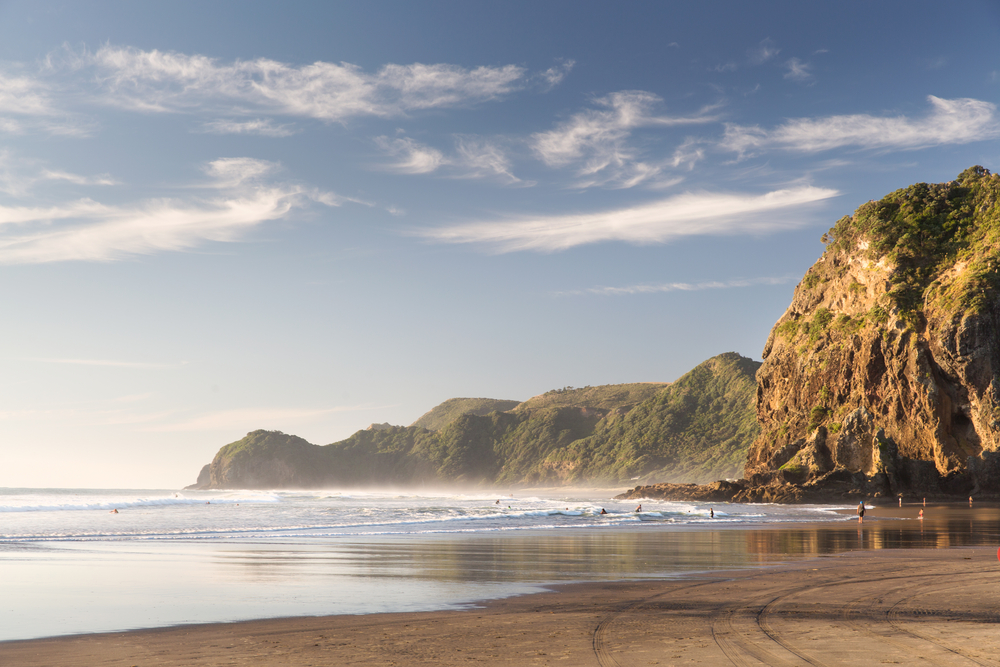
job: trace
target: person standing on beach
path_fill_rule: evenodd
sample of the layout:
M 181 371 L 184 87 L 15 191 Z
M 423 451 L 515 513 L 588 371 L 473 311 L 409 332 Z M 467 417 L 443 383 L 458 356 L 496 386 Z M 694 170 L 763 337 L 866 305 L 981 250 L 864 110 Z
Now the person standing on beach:
M 862 523 L 865 512 L 865 508 L 864 501 L 860 501 L 857 509 L 857 513 L 859 518 L 859 523 Z

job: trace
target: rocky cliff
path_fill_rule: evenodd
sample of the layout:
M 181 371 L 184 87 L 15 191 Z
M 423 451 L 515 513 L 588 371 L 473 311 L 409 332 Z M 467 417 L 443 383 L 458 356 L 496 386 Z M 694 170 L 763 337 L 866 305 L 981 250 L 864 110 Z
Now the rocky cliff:
M 839 221 L 823 238 L 827 248 L 796 288 L 790 305 L 771 331 L 763 352 L 764 362 L 757 375 L 756 411 L 761 432 L 749 450 L 743 482 L 727 489 L 733 497 L 746 500 L 799 500 L 837 495 L 994 495 L 1000 492 L 1000 302 L 1000 177 L 981 167 L 972 167 L 950 183 L 912 185 L 865 204 Z

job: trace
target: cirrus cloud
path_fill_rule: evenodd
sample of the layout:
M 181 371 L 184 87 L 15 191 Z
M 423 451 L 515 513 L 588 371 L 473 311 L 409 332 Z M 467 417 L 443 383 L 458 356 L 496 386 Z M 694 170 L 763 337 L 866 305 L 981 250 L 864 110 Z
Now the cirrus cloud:
M 367 72 L 355 64 L 320 62 L 297 66 L 265 58 L 224 62 L 205 56 L 107 45 L 94 52 L 70 57 L 73 69 L 92 69 L 101 88 L 96 96 L 105 103 L 141 111 L 170 112 L 214 108 L 231 113 L 274 113 L 340 122 L 359 116 L 398 117 L 417 110 L 462 106 L 499 99 L 526 85 L 526 68 L 514 65 L 468 68 L 447 64 L 386 64 L 375 72 Z M 271 133 L 282 131 L 268 125 L 217 121 L 207 127 L 212 131 Z M 559 82 L 555 72 L 548 73 L 547 81 Z
M 771 148 L 802 152 L 816 152 L 849 146 L 877 149 L 916 149 L 945 144 L 964 144 L 1000 136 L 1000 122 L 995 104 L 968 98 L 947 100 L 932 95 L 927 98 L 932 108 L 925 117 L 915 119 L 904 116 L 880 117 L 864 114 L 792 119 L 772 130 L 765 130 L 757 126 L 727 125 L 720 147 L 743 155 L 754 150 Z
M 281 218 L 312 201 L 331 206 L 340 205 L 345 199 L 333 194 L 290 183 L 271 182 L 268 178 L 278 167 L 275 163 L 249 158 L 223 158 L 209 163 L 204 169 L 211 180 L 196 187 L 212 189 L 218 194 L 202 198 L 145 200 L 129 205 L 108 205 L 86 198 L 48 206 L 0 206 L 0 263 L 25 264 L 67 261 L 110 261 L 157 252 L 185 250 L 210 241 L 233 241 L 264 222 Z
M 837 190 L 808 186 L 800 186 L 757 195 L 726 193 L 688 193 L 636 206 L 602 212 L 530 217 L 526 216 L 496 221 L 473 222 L 424 230 L 417 234 L 431 241 L 479 245 L 499 253 L 528 250 L 550 252 L 598 242 L 619 241 L 637 244 L 666 243 L 686 236 L 761 233 L 797 228 L 810 222 L 801 215 L 804 207 L 838 195 Z

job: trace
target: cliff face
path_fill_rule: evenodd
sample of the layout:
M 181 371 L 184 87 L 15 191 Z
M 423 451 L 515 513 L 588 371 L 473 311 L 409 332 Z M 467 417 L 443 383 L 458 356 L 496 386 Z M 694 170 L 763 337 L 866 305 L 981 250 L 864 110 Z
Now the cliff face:
M 971 492 L 994 490 L 1000 446 L 1000 337 L 1000 205 L 1000 177 L 975 166 L 950 183 L 914 185 L 862 206 L 836 224 L 825 237 L 826 250 L 797 286 L 790 306 L 772 330 L 763 351 L 764 363 L 757 375 L 757 418 L 762 431 L 748 452 L 745 475 L 750 479 L 779 475 L 787 481 L 814 481 L 834 470 L 884 476 L 886 491 L 900 492 L 935 472 L 946 488 L 949 480 L 965 480 Z

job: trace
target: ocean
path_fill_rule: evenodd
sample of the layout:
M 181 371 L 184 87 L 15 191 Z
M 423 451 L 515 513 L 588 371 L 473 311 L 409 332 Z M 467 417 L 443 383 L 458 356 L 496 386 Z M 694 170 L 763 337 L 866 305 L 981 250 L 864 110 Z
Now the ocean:
M 859 527 L 850 506 L 745 505 L 651 501 L 614 501 L 612 490 L 566 489 L 509 492 L 399 491 L 212 491 L 0 488 L 0 640 L 271 617 L 458 609 L 486 600 L 538 591 L 557 583 L 622 579 L 653 579 L 747 567 L 764 567 L 786 560 L 853 549 L 978 544 L 994 539 L 1000 522 L 996 515 L 933 517 L 918 523 L 907 515 L 872 517 Z

